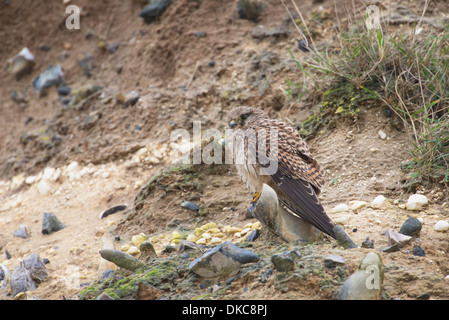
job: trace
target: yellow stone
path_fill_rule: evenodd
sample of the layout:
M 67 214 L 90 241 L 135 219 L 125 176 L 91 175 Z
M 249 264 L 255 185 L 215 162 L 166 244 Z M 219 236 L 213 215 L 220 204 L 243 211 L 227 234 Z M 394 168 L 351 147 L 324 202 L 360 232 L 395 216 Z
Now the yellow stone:
M 197 244 L 201 244 L 205 245 L 207 243 L 206 239 L 202 238 L 201 238 L 197 240 L 196 243 Z
M 127 253 L 132 255 L 136 255 L 140 253 L 140 250 L 135 246 L 130 246 L 130 247 L 127 251 Z
M 197 237 L 193 234 L 189 234 L 188 236 L 187 234 L 186 240 L 188 241 L 195 242 L 197 241 Z
M 213 237 L 212 239 L 211 237 L 210 243 L 213 244 L 219 244 L 223 241 L 221 239 L 217 237 Z
M 120 249 L 121 251 L 125 251 L 126 252 L 130 249 L 131 245 L 127 244 L 123 244 L 125 245 L 122 245 Z
M 134 246 L 138 247 L 143 241 L 147 240 L 147 238 L 145 234 L 142 233 L 138 235 L 134 235 L 131 240 Z
M 258 222 L 253 223 L 251 227 L 252 230 L 259 229 L 260 229 L 262 225 L 260 221 L 256 221 Z
M 206 230 L 214 228 L 218 227 L 217 226 L 217 224 L 215 223 L 208 223 L 204 225 L 201 228 L 201 229 Z
M 171 239 L 173 240 L 176 239 L 180 239 L 182 238 L 181 234 L 177 231 L 173 231 L 171 235 Z
M 206 232 L 202 234 L 202 237 L 207 240 L 211 239 L 213 237 L 208 233 Z
M 227 232 L 229 234 L 234 235 L 234 234 L 242 231 L 242 229 L 237 227 L 230 227 Z

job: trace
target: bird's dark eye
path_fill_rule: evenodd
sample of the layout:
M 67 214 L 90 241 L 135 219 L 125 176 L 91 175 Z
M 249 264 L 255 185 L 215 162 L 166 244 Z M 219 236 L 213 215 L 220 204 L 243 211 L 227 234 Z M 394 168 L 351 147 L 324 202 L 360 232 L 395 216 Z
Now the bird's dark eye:
M 248 115 L 245 114 L 240 117 L 242 120 L 246 120 L 248 116 Z

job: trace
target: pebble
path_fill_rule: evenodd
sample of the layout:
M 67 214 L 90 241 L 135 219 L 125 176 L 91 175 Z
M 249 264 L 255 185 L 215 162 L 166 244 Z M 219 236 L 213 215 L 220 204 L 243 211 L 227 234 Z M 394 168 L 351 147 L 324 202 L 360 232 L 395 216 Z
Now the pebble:
M 345 204 L 340 204 L 336 206 L 331 210 L 331 213 L 336 213 L 345 212 L 349 210 L 349 207 Z
M 379 130 L 378 133 L 379 137 L 384 140 L 384 138 L 385 140 L 387 136 L 386 133 L 381 130 Z
M 449 230 L 449 222 L 448 222 L 444 220 L 437 221 L 434 227 L 435 232 L 436 231 L 445 232 Z
M 337 297 L 338 300 L 379 300 L 381 297 L 381 292 L 383 284 L 383 265 L 381 257 L 378 253 L 370 252 L 361 261 L 357 271 L 350 276 L 344 283 Z
M 259 261 L 259 256 L 252 252 L 238 247 L 228 241 L 227 241 L 209 250 L 203 255 L 195 260 L 189 265 L 189 269 L 198 275 L 204 278 L 211 278 L 221 276 L 231 277 L 236 275 L 240 270 L 241 264 L 244 264 Z
M 406 208 L 409 210 L 421 210 L 428 204 L 428 200 L 426 196 L 419 194 L 414 194 L 410 196 L 406 204 Z
M 40 96 L 44 94 L 49 87 L 54 86 L 58 86 L 64 83 L 63 72 L 60 64 L 55 65 L 50 66 L 38 76 L 33 80 L 33 86 L 36 93 Z
M 290 271 L 294 269 L 295 263 L 294 258 L 287 254 L 275 254 L 271 256 L 271 262 L 272 262 L 275 269 L 281 272 L 286 272 Z
M 349 221 L 349 216 L 344 216 L 342 217 L 341 217 L 333 219 L 333 221 L 337 224 L 344 225 L 348 223 Z
M 253 230 L 246 238 L 245 241 L 250 242 L 252 242 L 256 240 L 260 235 L 260 230 L 258 229 Z
M 199 211 L 199 206 L 196 204 L 192 202 L 186 201 L 184 201 L 180 203 L 180 206 L 187 209 L 194 211 Z
M 418 256 L 422 256 L 424 257 L 426 255 L 424 249 L 420 246 L 416 246 L 415 248 L 414 246 L 412 253 L 414 254 L 412 255 Z
M 58 94 L 61 96 L 66 96 L 70 94 L 71 90 L 69 87 L 63 86 L 61 86 L 57 88 Z
M 131 241 L 132 242 L 134 246 L 139 247 L 141 243 L 142 243 L 149 238 L 143 233 L 140 233 L 140 234 L 132 236 Z
M 45 212 L 43 216 L 42 229 L 42 233 L 45 234 L 50 234 L 51 232 L 58 231 L 66 227 L 63 223 L 59 221 L 59 220 L 54 213 L 49 213 Z
M 103 249 L 99 251 L 102 258 L 108 261 L 112 262 L 119 267 L 132 271 L 134 271 L 147 265 L 144 262 L 138 259 L 127 253 L 118 250 L 110 249 Z
M 167 8 L 172 2 L 172 0 L 154 0 L 156 1 L 152 1 L 151 5 L 150 5 L 146 7 L 140 12 L 139 16 L 144 19 L 145 23 L 150 23 L 157 19 Z
M 6 70 L 18 79 L 31 70 L 35 64 L 34 56 L 33 55 L 28 48 L 24 47 L 16 56 L 8 60 L 7 63 Z
M 339 265 L 343 265 L 345 262 L 345 258 L 338 255 L 335 255 L 331 254 L 324 257 L 323 260 L 325 267 L 330 268 L 334 268 Z
M 379 195 L 371 202 L 371 206 L 374 208 L 380 208 L 386 206 L 388 203 L 388 201 L 383 195 Z
M 356 200 L 354 201 L 350 201 L 349 204 L 351 210 L 355 211 L 360 209 L 366 206 L 368 202 Z
M 411 236 L 405 235 L 392 230 L 388 230 L 387 229 L 386 234 L 388 237 L 388 241 L 389 245 L 399 244 L 399 247 L 402 247 L 409 242 L 412 238 Z
M 237 9 L 238 15 L 240 19 L 246 19 L 255 22 L 258 20 L 263 11 L 265 7 L 265 5 L 262 1 L 258 0 L 238 0 L 237 3 Z
M 144 240 L 139 246 L 140 252 L 141 252 L 143 256 L 156 257 L 157 257 L 156 251 L 151 241 L 149 240 Z
M 409 217 L 400 228 L 399 233 L 410 236 L 420 235 L 419 234 L 422 228 L 422 224 L 420 220 L 414 217 Z
M 29 235 L 29 231 L 27 226 L 25 225 L 20 225 L 19 229 L 15 230 L 14 232 L 14 236 L 19 237 L 23 239 L 26 239 Z

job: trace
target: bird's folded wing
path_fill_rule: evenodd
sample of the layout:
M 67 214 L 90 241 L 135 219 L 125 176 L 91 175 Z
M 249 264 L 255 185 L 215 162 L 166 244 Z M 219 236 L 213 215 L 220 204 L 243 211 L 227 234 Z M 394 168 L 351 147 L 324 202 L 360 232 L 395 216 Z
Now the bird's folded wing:
M 272 180 L 286 197 L 283 197 L 278 194 L 280 203 L 286 207 L 291 213 L 298 216 L 328 235 L 335 238 L 335 235 L 333 229 L 334 225 L 325 212 L 311 184 L 303 180 L 292 178 L 282 174 L 282 170 L 278 170 L 275 174 L 271 175 Z

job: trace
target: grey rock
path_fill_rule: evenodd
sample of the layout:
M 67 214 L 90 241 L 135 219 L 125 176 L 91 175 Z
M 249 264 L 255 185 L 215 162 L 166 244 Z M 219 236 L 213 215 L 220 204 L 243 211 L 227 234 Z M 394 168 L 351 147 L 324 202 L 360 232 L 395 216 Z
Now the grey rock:
M 50 234 L 51 232 L 58 231 L 66 227 L 63 223 L 59 221 L 59 220 L 54 213 L 46 213 L 45 211 L 43 218 L 42 229 L 42 233 L 45 234 Z
M 238 0 L 237 3 L 237 10 L 239 17 L 239 18 L 244 19 L 250 20 L 254 22 L 258 21 L 266 6 L 267 5 L 263 2 L 259 0 Z
M 412 238 L 411 236 L 408 236 L 401 233 L 391 230 L 388 230 L 387 229 L 386 234 L 388 237 L 388 241 L 390 245 L 393 245 L 397 244 L 400 248 L 407 244 Z
M 326 256 L 325 256 L 323 260 L 325 267 L 330 268 L 334 268 L 339 265 L 343 265 L 345 263 L 345 259 L 343 257 L 336 255 L 331 254 Z
M 145 267 L 146 265 L 144 262 L 138 259 L 127 253 L 118 250 L 110 249 L 103 249 L 99 251 L 102 258 L 111 262 L 122 268 L 132 271 Z
M 100 294 L 96 299 L 97 300 L 114 300 L 114 298 L 113 298 L 104 292 Z
M 419 256 L 424 256 L 422 257 L 426 256 L 424 249 L 420 246 L 416 246 L 415 248 L 414 246 L 412 253 L 414 254 L 412 255 Z
M 33 80 L 33 86 L 36 93 L 41 97 L 46 91 L 46 90 L 52 86 L 58 86 L 64 84 L 63 72 L 60 64 L 55 65 L 50 66 L 38 76 Z
M 194 211 L 199 211 L 199 206 L 196 204 L 192 202 L 186 201 L 182 201 L 184 202 L 180 203 L 180 206 L 187 209 Z
M 28 48 L 25 47 L 14 57 L 7 61 L 6 70 L 13 75 L 18 79 L 19 79 L 23 76 L 31 71 L 35 64 L 34 57 L 31 53 Z
M 142 257 L 148 258 L 151 257 L 157 257 L 157 255 L 154 247 L 151 241 L 149 240 L 145 240 L 140 244 L 139 249 L 142 255 Z
M 37 253 L 32 253 L 29 257 L 22 261 L 23 266 L 30 272 L 32 279 L 38 283 L 39 283 L 46 279 L 48 277 L 45 265 L 41 260 Z
M 153 3 L 146 7 L 140 12 L 139 16 L 144 19 L 145 23 L 150 23 L 156 20 L 167 8 L 172 2 L 172 0 L 154 0 Z
M 334 232 L 338 243 L 343 247 L 346 249 L 352 248 L 356 248 L 358 247 L 346 233 L 343 228 L 339 225 L 336 225 L 333 229 Z
M 62 96 L 66 96 L 70 94 L 71 90 L 69 87 L 65 86 L 59 86 L 57 90 L 59 95 Z
M 14 236 L 19 237 L 23 239 L 25 239 L 29 236 L 28 227 L 25 225 L 20 225 L 19 229 L 15 230 L 14 232 Z
M 419 234 L 422 228 L 422 224 L 417 218 L 413 217 L 409 217 L 400 228 L 399 233 L 409 236 L 414 236 Z
M 294 269 L 295 263 L 294 258 L 287 254 L 273 254 L 271 258 L 271 262 L 272 262 L 275 269 L 281 272 L 286 272 L 290 271 Z
M 252 231 L 245 239 L 245 241 L 252 242 L 254 242 L 260 235 L 260 230 L 258 229 L 256 229 Z
M 20 263 L 20 265 L 15 268 L 11 277 L 11 285 L 12 291 L 14 296 L 22 292 L 31 291 L 35 290 L 37 287 L 31 276 L 30 272 L 24 267 L 22 263 Z
M 368 236 L 365 240 L 365 241 L 362 242 L 361 247 L 366 248 L 374 248 L 374 240 L 370 240 Z
M 85 53 L 80 53 L 79 55 L 78 53 L 77 60 L 79 65 L 82 69 L 85 76 L 89 77 L 92 75 L 93 65 L 93 56 L 89 54 Z
M 400 250 L 400 246 L 396 243 L 396 244 L 391 245 L 383 248 L 379 250 L 386 253 L 390 253 L 399 251 Z
M 380 299 L 384 276 L 383 265 L 381 257 L 378 253 L 370 252 L 362 259 L 357 271 L 348 278 L 344 283 L 337 297 L 338 300 L 376 300 Z
M 198 275 L 204 278 L 212 278 L 220 276 L 232 277 L 236 275 L 240 270 L 241 265 L 246 263 L 257 262 L 259 259 L 258 255 L 248 250 L 240 248 L 227 241 L 208 251 L 203 255 L 195 260 L 189 265 L 189 269 Z
M 116 213 L 120 211 L 126 210 L 128 207 L 127 203 L 122 205 L 117 205 L 109 208 L 105 210 L 100 214 L 99 219 L 105 218 L 106 217 L 112 214 Z

